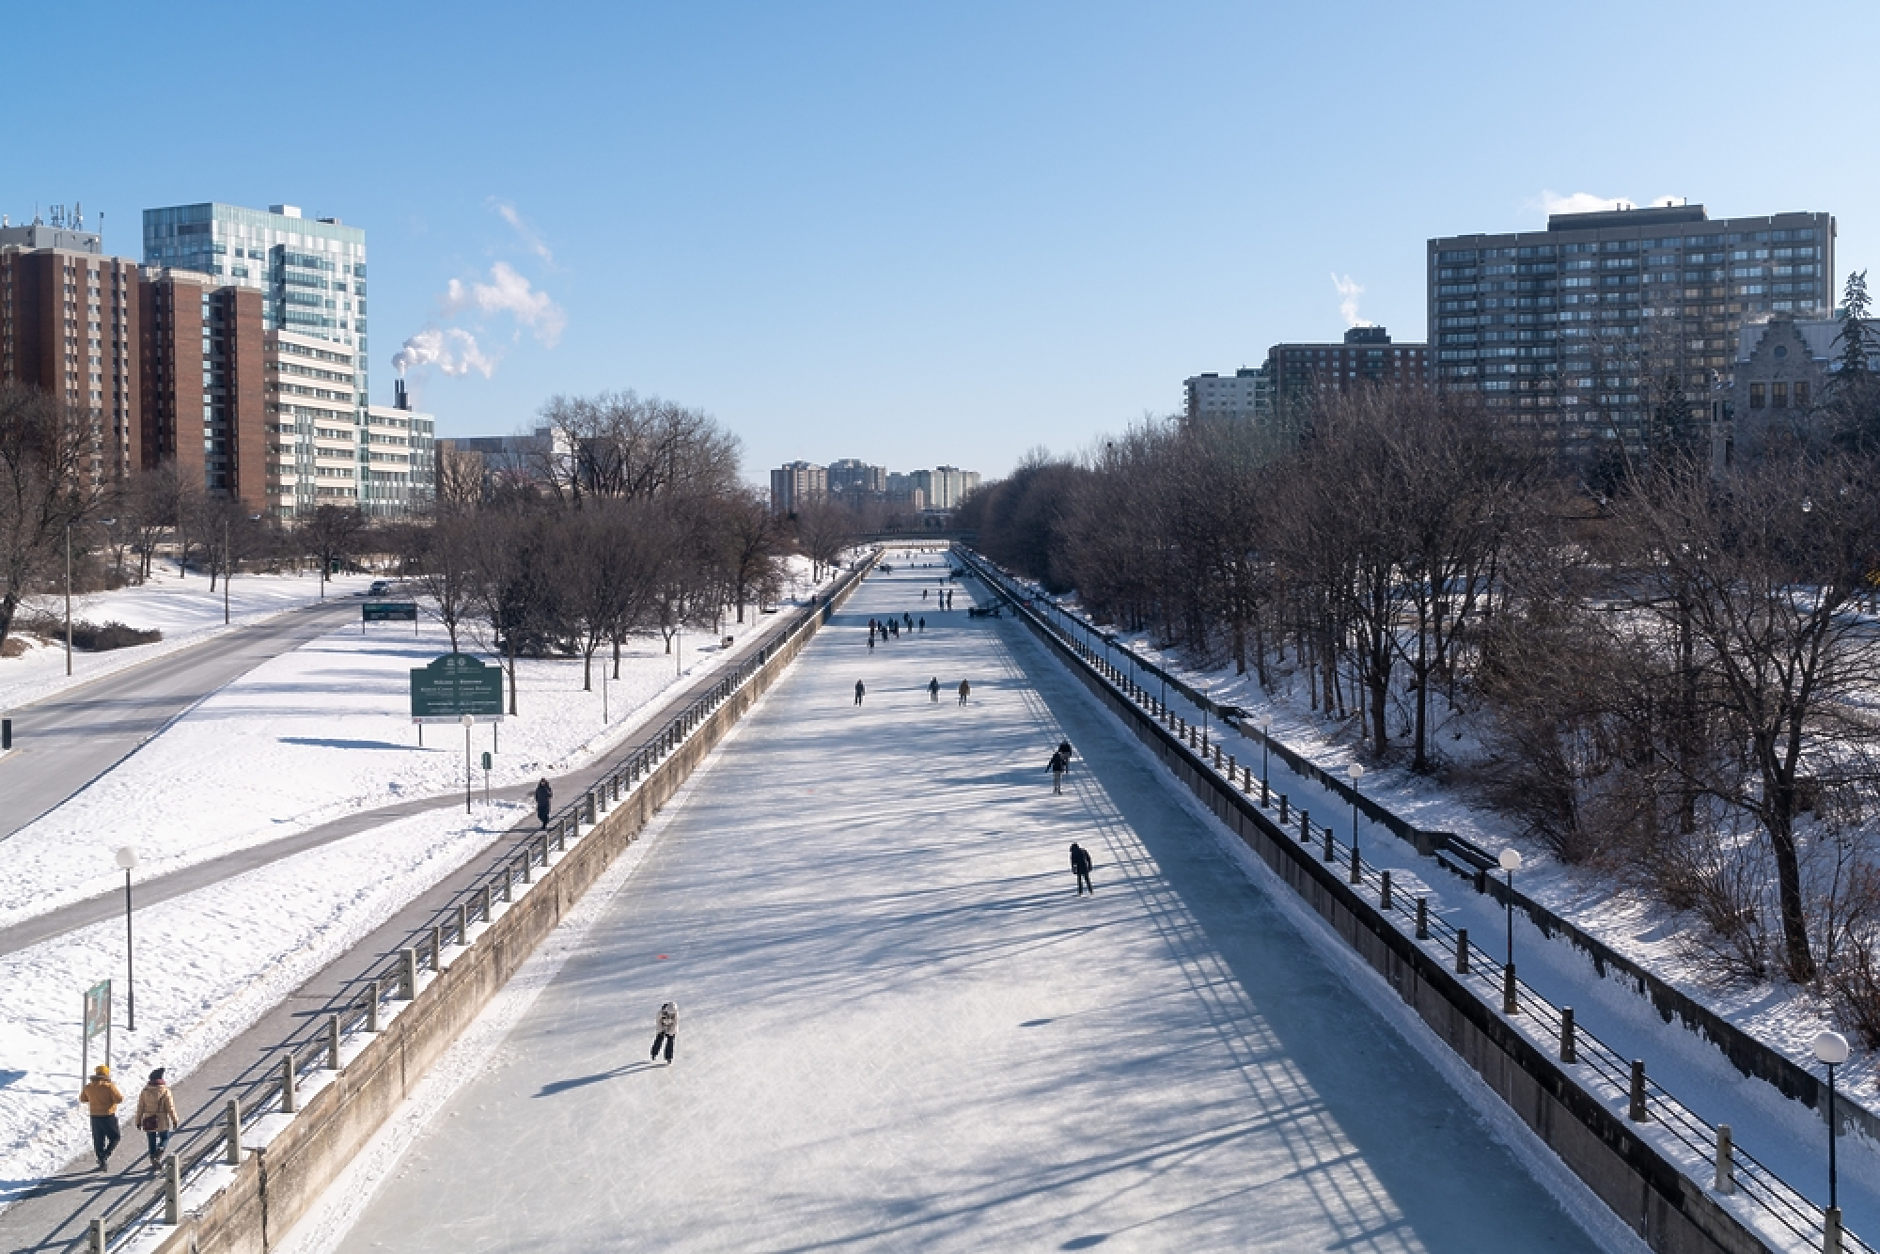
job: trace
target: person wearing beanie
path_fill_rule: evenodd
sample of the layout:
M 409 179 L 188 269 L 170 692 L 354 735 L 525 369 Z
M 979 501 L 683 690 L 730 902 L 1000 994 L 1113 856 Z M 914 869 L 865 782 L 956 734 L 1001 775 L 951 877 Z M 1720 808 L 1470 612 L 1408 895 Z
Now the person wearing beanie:
M 101 1064 L 95 1068 L 91 1078 L 81 1091 L 80 1102 L 88 1107 L 93 1145 L 99 1171 L 108 1169 L 108 1158 L 121 1141 L 121 1128 L 116 1112 L 124 1097 L 110 1077 L 110 1067 Z
M 180 1123 L 173 1095 L 165 1080 L 165 1068 L 157 1068 L 150 1073 L 148 1083 L 139 1095 L 136 1113 L 137 1126 L 147 1134 L 150 1168 L 153 1172 L 161 1168 L 171 1135 Z

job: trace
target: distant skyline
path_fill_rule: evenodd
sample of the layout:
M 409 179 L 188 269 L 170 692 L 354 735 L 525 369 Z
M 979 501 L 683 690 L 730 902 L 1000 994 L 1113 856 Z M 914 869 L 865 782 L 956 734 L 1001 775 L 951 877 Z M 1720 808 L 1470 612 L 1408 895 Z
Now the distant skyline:
M 899 470 L 953 464 L 1000 477 L 1035 445 L 1075 455 L 1147 414 L 1176 413 L 1185 376 L 1259 364 L 1271 343 L 1338 339 L 1352 318 L 1386 325 L 1395 340 L 1424 339 L 1424 241 L 1432 236 L 1541 228 L 1549 208 L 1685 198 L 1721 218 L 1807 209 L 1837 215 L 1839 283 L 1874 255 L 1876 183 L 1852 51 L 1876 43 L 1880 10 L 1850 1 L 1772 10 L 1740 3 L 1508 5 L 974 4 L 944 6 L 567 4 L 531 15 L 479 0 L 444 8 L 335 2 L 310 11 L 183 0 L 162 13 L 112 0 L 84 9 L 82 39 L 53 19 L 24 23 L 0 96 L 15 124 L 0 158 L 0 210 L 17 223 L 57 202 L 103 213 L 107 251 L 140 258 L 142 209 L 211 200 L 262 208 L 283 201 L 367 230 L 373 401 L 389 403 L 401 349 L 414 393 L 448 436 L 520 431 L 552 394 L 629 388 L 705 409 L 744 440 L 747 479 L 794 459 L 853 457 Z

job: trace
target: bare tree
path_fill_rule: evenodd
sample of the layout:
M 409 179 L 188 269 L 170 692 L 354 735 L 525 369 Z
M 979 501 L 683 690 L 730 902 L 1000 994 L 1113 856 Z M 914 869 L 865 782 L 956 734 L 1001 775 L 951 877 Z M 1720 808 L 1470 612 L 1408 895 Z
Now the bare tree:
M 319 562 L 322 591 L 337 562 L 354 555 L 357 543 L 367 529 L 367 520 L 357 508 L 325 504 L 317 507 L 299 530 L 307 549 Z
M 22 598 L 37 590 L 58 569 L 68 528 L 86 519 L 100 498 L 91 474 L 92 425 L 86 415 L 65 406 L 45 392 L 12 383 L 0 384 L 0 644 L 6 640 Z

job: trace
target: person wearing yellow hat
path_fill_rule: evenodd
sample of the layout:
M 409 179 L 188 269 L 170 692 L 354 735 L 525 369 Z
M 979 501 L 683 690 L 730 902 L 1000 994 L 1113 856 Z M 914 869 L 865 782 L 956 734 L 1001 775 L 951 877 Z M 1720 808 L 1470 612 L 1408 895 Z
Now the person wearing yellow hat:
M 90 1080 L 81 1091 L 80 1102 L 88 1107 L 94 1151 L 99 1171 L 107 1170 L 109 1157 L 121 1140 L 121 1130 L 116 1112 L 124 1097 L 110 1077 L 110 1067 L 102 1064 L 96 1067 Z

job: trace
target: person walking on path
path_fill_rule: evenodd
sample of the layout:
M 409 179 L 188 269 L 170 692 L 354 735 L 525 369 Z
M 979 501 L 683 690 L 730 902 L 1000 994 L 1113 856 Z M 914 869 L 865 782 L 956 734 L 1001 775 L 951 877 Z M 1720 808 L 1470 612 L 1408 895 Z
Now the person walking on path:
M 937 704 L 940 688 L 939 682 L 936 675 L 930 681 L 928 688 L 931 703 Z
M 160 1168 L 172 1133 L 180 1123 L 173 1094 L 165 1080 L 165 1068 L 157 1068 L 150 1073 L 148 1083 L 139 1095 L 136 1111 L 136 1124 L 147 1136 L 150 1169 L 154 1172 Z
M 958 687 L 958 703 L 961 707 L 967 704 L 970 691 L 970 685 L 968 681 L 963 678 Z
M 671 1064 L 673 1060 L 679 1016 L 676 1002 L 668 1001 L 662 1005 L 657 1017 L 657 1031 L 652 1045 L 651 1056 L 652 1060 L 657 1061 L 663 1044 L 666 1064 Z
M 95 1068 L 92 1078 L 81 1091 L 80 1101 L 88 1107 L 91 1133 L 98 1170 L 103 1171 L 108 1168 L 108 1158 L 121 1141 L 121 1129 L 116 1112 L 123 1099 L 122 1093 L 111 1079 L 109 1066 L 101 1064 Z
M 545 830 L 549 822 L 553 791 L 551 786 L 545 777 L 540 779 L 534 791 L 535 805 L 540 827 Z
M 925 620 L 924 615 L 917 620 L 917 630 L 920 634 L 924 634 Z
M 1061 749 L 1053 752 L 1049 761 L 1047 769 L 1053 774 L 1053 787 L 1054 795 L 1062 795 L 1062 779 L 1068 767 L 1068 760 Z
M 865 686 L 863 681 L 858 680 L 855 685 L 854 705 L 861 706 L 865 695 Z
M 1070 848 L 1070 864 L 1077 881 L 1077 895 L 1082 895 L 1087 891 L 1094 895 L 1094 889 L 1090 879 L 1092 860 L 1090 854 L 1080 844 L 1073 842 Z

